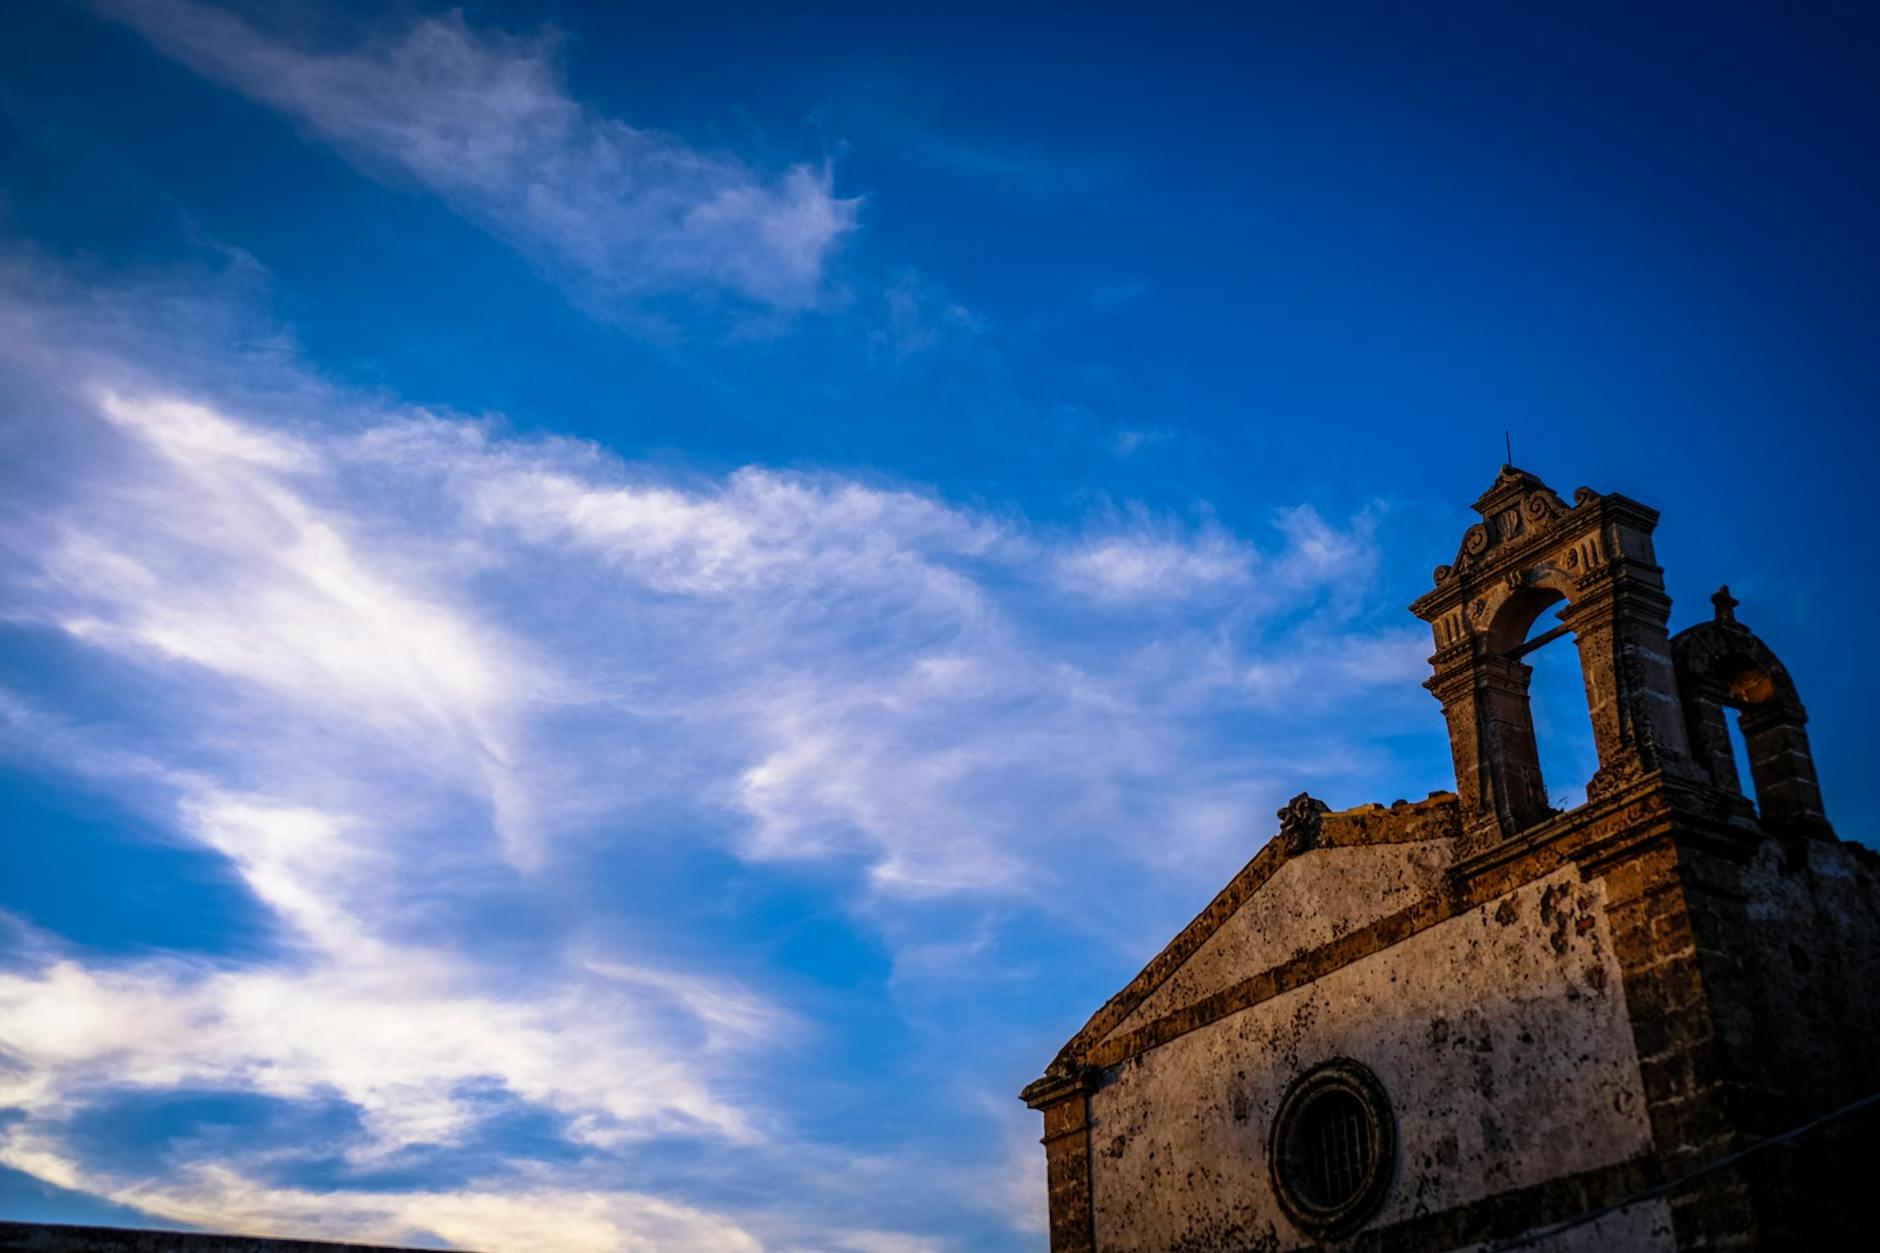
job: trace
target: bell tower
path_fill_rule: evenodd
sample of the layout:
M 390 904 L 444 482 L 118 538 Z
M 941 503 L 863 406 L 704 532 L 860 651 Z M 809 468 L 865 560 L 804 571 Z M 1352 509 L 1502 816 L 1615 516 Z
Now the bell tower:
M 1569 504 L 1535 476 L 1505 465 L 1478 501 L 1456 557 L 1410 607 L 1433 631 L 1430 689 L 1445 715 L 1458 787 L 1423 799 L 1335 809 L 1303 792 L 1281 809 L 1277 831 L 1197 916 L 1067 1042 L 1021 1098 L 1041 1112 L 1052 1249 L 1058 1253 L 1136 1253 L 1173 1248 L 1538 1248 L 1541 1243 L 1675 1253 L 1856 1248 L 1871 1245 L 1871 1168 L 1880 1133 L 1880 929 L 1880 853 L 1837 838 L 1826 817 L 1795 679 L 1719 590 L 1710 617 L 1668 637 L 1669 599 L 1652 544 L 1657 512 L 1627 497 L 1578 488 Z M 1530 653 L 1573 641 L 1598 760 L 1582 804 L 1556 812 L 1541 774 L 1529 701 Z
M 1424 684 L 1442 705 L 1454 757 L 1465 853 L 1485 850 L 1553 817 L 1539 765 L 1528 695 L 1532 670 L 1521 658 L 1570 632 L 1579 657 L 1600 768 L 1586 784 L 1588 800 L 1598 800 L 1652 774 L 1692 781 L 1702 777 L 1692 757 L 1667 628 L 1670 604 L 1651 543 L 1658 512 L 1625 496 L 1578 488 L 1570 506 L 1533 474 L 1506 465 L 1473 506 L 1482 519 L 1466 530 L 1455 560 L 1434 570 L 1434 586 L 1410 607 L 1434 632 L 1433 676 Z M 1530 635 L 1542 612 L 1558 604 L 1558 626 Z

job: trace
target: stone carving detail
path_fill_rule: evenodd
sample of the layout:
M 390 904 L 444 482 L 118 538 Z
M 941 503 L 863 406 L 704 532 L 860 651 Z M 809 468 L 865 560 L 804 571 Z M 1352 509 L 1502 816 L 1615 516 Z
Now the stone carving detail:
M 1484 512 L 1485 522 L 1471 526 L 1465 534 L 1456 559 L 1452 564 L 1437 567 L 1434 581 L 1439 585 L 1488 560 L 1492 550 L 1515 544 L 1525 545 L 1553 528 L 1570 510 L 1553 491 L 1521 472 L 1505 469 L 1490 494 L 1523 484 L 1534 486 L 1513 499 L 1504 494 L 1492 513 Z M 1576 506 L 1599 498 L 1597 494 L 1583 488 L 1575 494 Z
M 1327 804 L 1302 791 L 1276 813 L 1280 821 L 1279 837 L 1286 852 L 1290 855 L 1304 852 L 1317 846 L 1322 816 L 1330 810 Z
M 1663 624 L 1668 608 L 1648 541 L 1657 513 L 1622 496 L 1576 489 L 1571 507 L 1538 477 L 1506 465 L 1472 506 L 1479 521 L 1468 529 L 1445 579 L 1411 605 L 1414 613 L 1432 626 L 1437 647 L 1427 688 L 1444 704 L 1468 841 L 1486 844 L 1549 820 L 1555 813 L 1543 781 L 1526 687 L 1523 643 L 1539 613 L 1565 598 L 1561 619 L 1572 627 L 1601 767 L 1588 792 L 1595 799 L 1609 797 L 1652 771 L 1695 778 L 1673 676 L 1668 672 Z M 1533 636 L 1535 646 L 1560 636 L 1558 631 Z M 1621 583 L 1637 594 L 1622 598 L 1611 593 Z M 1450 626 L 1451 615 L 1459 615 L 1460 637 Z

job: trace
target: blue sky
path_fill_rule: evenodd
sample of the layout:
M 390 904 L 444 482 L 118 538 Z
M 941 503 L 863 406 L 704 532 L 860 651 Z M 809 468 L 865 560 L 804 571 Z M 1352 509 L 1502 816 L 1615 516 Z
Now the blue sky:
M 457 9 L 105 0 L 20 7 L 0 48 L 0 784 L 0 1215 L 285 1232 L 439 1246 L 904 1251 L 1043 1247 L 1041 1151 L 1016 1089 L 1268 838 L 1277 806 L 1302 787 L 1338 806 L 1420 795 L 1453 782 L 1410 601 L 1449 557 L 1511 430 L 1516 461 L 1566 493 L 1581 482 L 1655 504 L 1677 627 L 1725 580 L 1801 685 L 1830 813 L 1845 837 L 1872 839 L 1869 488 L 1876 467 L 1875 26 L 1858 6 L 1254 6 L 1136 16 L 1055 10 L 480 4 Z M 1538 716 L 1550 789 L 1571 801 L 1592 765 L 1569 653 L 1540 658 Z

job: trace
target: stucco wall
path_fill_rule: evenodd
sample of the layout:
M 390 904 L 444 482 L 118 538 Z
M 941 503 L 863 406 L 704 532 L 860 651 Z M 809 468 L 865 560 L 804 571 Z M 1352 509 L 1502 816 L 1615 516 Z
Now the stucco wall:
M 1319 849 L 1288 860 L 1202 947 L 1116 1028 L 1123 1034 L 1244 976 L 1286 961 L 1304 949 L 1320 945 L 1406 906 L 1435 889 L 1453 856 L 1453 840 L 1435 839 L 1413 843 Z
M 1350 1056 L 1373 1069 L 1388 1092 L 1398 1121 L 1398 1177 L 1373 1227 L 1627 1159 L 1648 1150 L 1650 1136 L 1619 974 L 1602 908 L 1602 888 L 1567 869 L 1298 988 L 1190 1032 L 1116 1067 L 1092 1098 L 1092 1189 L 1098 1247 L 1107 1250 L 1288 1249 L 1309 1243 L 1285 1220 L 1271 1192 L 1265 1159 L 1266 1139 L 1278 1098 L 1289 1080 L 1325 1059 Z M 1376 912 L 1362 878 L 1346 876 L 1343 901 L 1323 894 L 1315 907 L 1335 916 Z M 1263 890 L 1242 911 L 1270 909 Z

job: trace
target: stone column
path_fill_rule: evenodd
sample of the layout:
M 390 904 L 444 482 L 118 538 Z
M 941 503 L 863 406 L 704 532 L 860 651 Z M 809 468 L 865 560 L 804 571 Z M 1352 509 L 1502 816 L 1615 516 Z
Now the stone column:
M 1519 661 L 1480 652 L 1480 645 L 1472 640 L 1469 646 L 1439 659 L 1439 674 L 1424 685 L 1442 704 L 1451 743 L 1466 852 L 1484 849 L 1547 817 L 1550 812 L 1540 771 L 1528 695 L 1531 668 Z
M 1796 828 L 1825 827 L 1828 823 L 1804 725 L 1807 717 L 1799 705 L 1779 700 L 1771 700 L 1742 709 L 1739 724 L 1744 736 L 1760 817 L 1769 826 Z
M 1600 768 L 1586 788 L 1590 799 L 1615 791 L 1646 772 L 1660 770 L 1679 778 L 1701 778 L 1690 751 L 1666 627 L 1670 608 L 1657 567 L 1621 560 L 1615 564 L 1629 567 L 1620 578 L 1604 573 L 1575 597 L 1560 617 L 1572 628 L 1579 653 Z
M 1487 768 L 1496 780 L 1497 808 L 1504 832 L 1511 835 L 1547 817 L 1551 812 L 1539 766 L 1529 696 L 1532 669 L 1527 664 L 1501 656 L 1486 656 L 1478 664 L 1476 673 L 1484 721 Z
M 1472 650 L 1466 647 L 1432 659 L 1437 665 L 1437 674 L 1423 685 L 1439 700 L 1446 722 L 1452 752 L 1464 851 L 1473 852 L 1498 842 L 1503 833 L 1495 801 L 1495 789 L 1481 750 L 1482 717 L 1473 667 Z
M 1727 792 L 1743 793 L 1744 785 L 1739 777 L 1727 727 L 1725 710 L 1729 704 L 1727 690 L 1719 683 L 1706 679 L 1684 679 L 1680 684 L 1686 710 L 1687 740 L 1693 759 L 1716 787 Z

